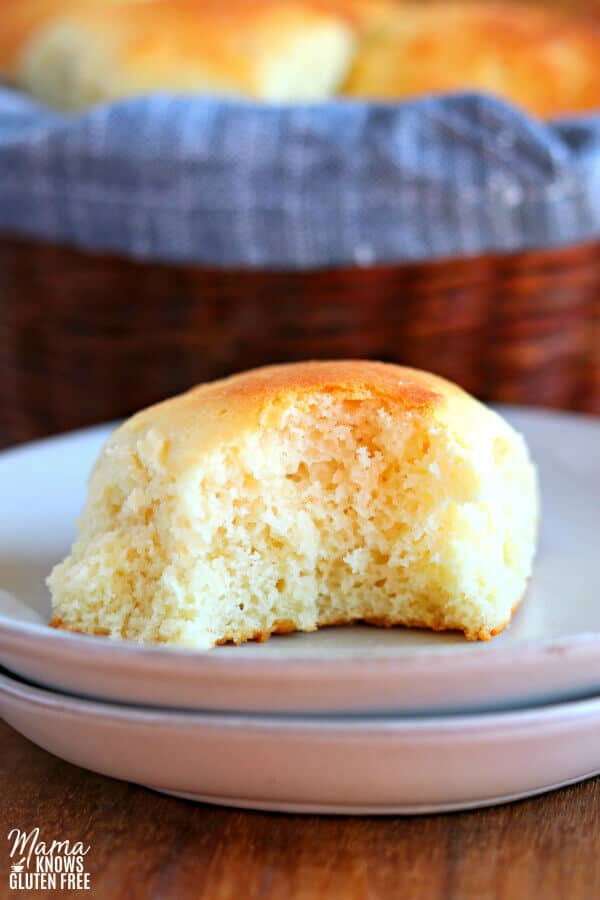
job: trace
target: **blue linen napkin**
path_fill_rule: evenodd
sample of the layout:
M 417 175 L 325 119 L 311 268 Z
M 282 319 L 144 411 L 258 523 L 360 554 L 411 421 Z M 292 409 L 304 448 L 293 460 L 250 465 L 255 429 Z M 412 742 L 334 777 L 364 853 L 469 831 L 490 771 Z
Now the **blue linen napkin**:
M 0 227 L 1 231 L 154 261 L 293 270 L 422 260 L 570 244 L 600 238 L 600 115 L 543 124 L 506 103 L 477 93 L 440 96 L 394 105 L 339 101 L 319 105 L 279 106 L 168 95 L 159 95 L 102 106 L 75 117 L 50 110 L 9 89 L 0 89 Z

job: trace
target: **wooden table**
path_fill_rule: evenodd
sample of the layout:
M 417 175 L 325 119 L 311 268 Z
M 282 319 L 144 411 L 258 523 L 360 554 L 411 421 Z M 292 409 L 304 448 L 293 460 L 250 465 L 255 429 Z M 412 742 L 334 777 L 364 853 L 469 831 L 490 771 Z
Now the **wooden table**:
M 130 900 L 145 898 L 228 900 L 369 898 L 398 898 L 404 900 L 597 900 L 600 896 L 600 779 L 537 799 L 472 813 L 412 818 L 333 818 L 251 813 L 193 804 L 157 795 L 145 789 L 101 777 L 59 761 L 0 723 L 0 898 L 23 896 L 8 891 L 8 857 L 6 837 L 10 828 L 32 829 L 37 825 L 50 836 L 92 845 L 85 862 L 91 877 L 91 891 L 63 895 Z M 31 892 L 26 896 L 58 896 Z

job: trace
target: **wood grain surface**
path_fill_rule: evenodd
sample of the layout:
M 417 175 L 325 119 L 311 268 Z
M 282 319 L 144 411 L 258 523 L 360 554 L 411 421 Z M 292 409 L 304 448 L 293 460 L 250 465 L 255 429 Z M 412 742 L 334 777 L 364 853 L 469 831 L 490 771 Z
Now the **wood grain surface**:
M 24 895 L 8 891 L 8 832 L 11 828 L 32 829 L 37 825 L 47 836 L 92 845 L 85 864 L 91 875 L 91 891 L 64 895 L 116 900 L 202 898 L 209 900 L 314 900 L 399 898 L 407 900 L 592 900 L 600 898 L 600 779 L 539 798 L 483 811 L 446 816 L 365 818 L 311 817 L 244 812 L 194 804 L 157 795 L 145 789 L 91 774 L 46 754 L 0 722 L 0 898 Z M 56 897 L 60 894 L 27 892 L 28 897 Z

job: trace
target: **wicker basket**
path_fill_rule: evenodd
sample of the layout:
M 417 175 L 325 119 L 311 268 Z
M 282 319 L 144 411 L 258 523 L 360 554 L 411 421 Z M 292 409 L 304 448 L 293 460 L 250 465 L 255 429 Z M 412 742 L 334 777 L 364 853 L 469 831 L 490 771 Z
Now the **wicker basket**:
M 36 242 L 5 238 L 0 241 L 0 445 L 7 445 L 119 417 L 198 382 L 269 362 L 314 358 L 369 357 L 432 369 L 456 381 L 485 400 L 542 405 L 600 414 L 600 244 L 548 251 L 424 264 L 300 273 L 230 271 L 145 264 Z

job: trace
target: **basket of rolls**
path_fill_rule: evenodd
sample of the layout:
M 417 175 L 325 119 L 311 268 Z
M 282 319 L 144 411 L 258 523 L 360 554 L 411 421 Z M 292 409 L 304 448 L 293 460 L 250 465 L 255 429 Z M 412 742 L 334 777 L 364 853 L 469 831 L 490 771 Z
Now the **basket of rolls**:
M 592 4 L 392 0 L 21 0 L 0 10 L 0 446 L 120 417 L 195 384 L 266 363 L 311 359 L 370 358 L 436 371 L 487 401 L 550 406 L 600 414 L 600 13 Z

